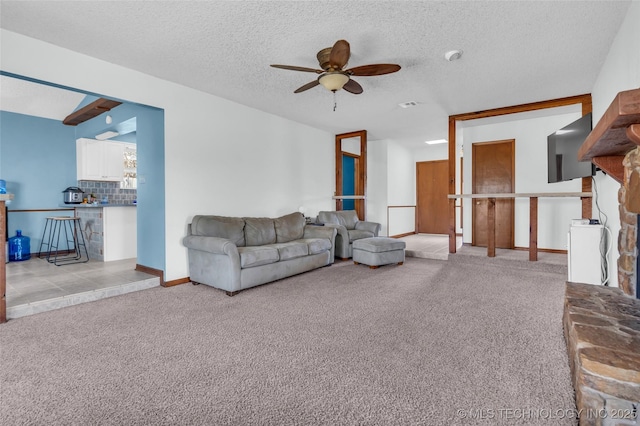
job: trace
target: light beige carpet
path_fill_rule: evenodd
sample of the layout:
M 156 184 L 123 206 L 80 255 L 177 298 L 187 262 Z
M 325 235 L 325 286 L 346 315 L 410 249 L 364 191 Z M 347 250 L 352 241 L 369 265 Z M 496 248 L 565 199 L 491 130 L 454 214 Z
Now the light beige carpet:
M 561 323 L 565 276 L 531 266 L 512 268 L 489 260 L 478 264 L 462 257 L 445 261 L 408 258 L 404 266 L 392 265 L 373 270 L 347 261 L 243 292 L 233 297 L 204 285 L 151 289 L 13 320 L 0 326 L 0 420 L 6 425 L 182 425 L 335 425 L 576 424 L 574 399 Z M 546 413 L 568 413 L 550 420 Z

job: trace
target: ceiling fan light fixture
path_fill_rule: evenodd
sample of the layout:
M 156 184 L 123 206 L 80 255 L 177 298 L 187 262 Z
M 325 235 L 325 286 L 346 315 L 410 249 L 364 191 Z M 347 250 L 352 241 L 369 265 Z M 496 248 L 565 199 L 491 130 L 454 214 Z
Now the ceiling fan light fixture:
M 319 83 L 327 89 L 334 92 L 343 88 L 343 87 L 349 80 L 348 76 L 340 72 L 331 72 L 323 75 L 318 79 Z

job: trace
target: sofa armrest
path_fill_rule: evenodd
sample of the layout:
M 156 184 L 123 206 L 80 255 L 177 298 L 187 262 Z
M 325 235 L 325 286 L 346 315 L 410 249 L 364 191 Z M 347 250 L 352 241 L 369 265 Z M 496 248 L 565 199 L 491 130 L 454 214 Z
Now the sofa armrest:
M 206 252 L 231 256 L 238 256 L 237 246 L 229 240 L 224 238 L 204 236 L 197 236 L 189 235 L 182 240 L 185 247 Z
M 355 227 L 356 230 L 362 230 L 371 232 L 375 235 L 373 236 L 378 236 L 378 234 L 381 229 L 381 224 L 379 223 L 364 221 L 357 221 Z
M 188 252 L 190 275 L 190 279 L 194 282 L 205 284 L 233 293 L 241 290 L 241 279 L 240 274 L 241 270 L 239 253 L 236 245 L 228 239 L 216 237 L 187 235 L 183 240 L 184 246 L 188 248 Z
M 337 231 L 335 241 L 336 239 L 334 255 L 340 258 L 349 258 L 349 240 L 350 242 L 348 231 L 346 227 L 342 225 L 326 223 L 324 225 L 325 228 L 333 228 Z

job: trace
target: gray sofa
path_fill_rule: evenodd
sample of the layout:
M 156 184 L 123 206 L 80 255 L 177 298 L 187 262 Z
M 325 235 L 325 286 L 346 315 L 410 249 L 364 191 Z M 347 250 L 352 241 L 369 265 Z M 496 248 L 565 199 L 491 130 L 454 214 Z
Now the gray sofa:
M 353 241 L 364 238 L 377 237 L 382 225 L 376 222 L 360 221 L 355 210 L 345 210 L 343 211 L 320 211 L 316 219 L 317 223 L 323 224 L 327 227 L 331 227 L 337 229 L 335 256 L 342 259 L 347 259 L 352 257 L 353 250 L 352 245 Z
M 242 290 L 334 263 L 334 251 L 336 230 L 330 227 L 306 225 L 304 216 L 296 212 L 277 218 L 230 217 L 207 215 L 198 215 L 193 218 L 183 243 L 188 249 L 189 271 L 191 281 L 195 284 L 205 284 L 225 291 L 231 296 Z

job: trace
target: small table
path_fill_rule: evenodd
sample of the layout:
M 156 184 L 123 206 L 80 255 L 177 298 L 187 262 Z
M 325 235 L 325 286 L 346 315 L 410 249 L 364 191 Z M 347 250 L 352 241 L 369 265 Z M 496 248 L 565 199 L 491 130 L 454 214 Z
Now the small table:
M 367 265 L 372 269 L 378 268 L 379 266 L 396 263 L 402 265 L 405 259 L 405 251 L 406 243 L 400 240 L 386 237 L 372 237 L 357 240 L 353 242 L 353 260 L 355 265 L 361 263 Z

